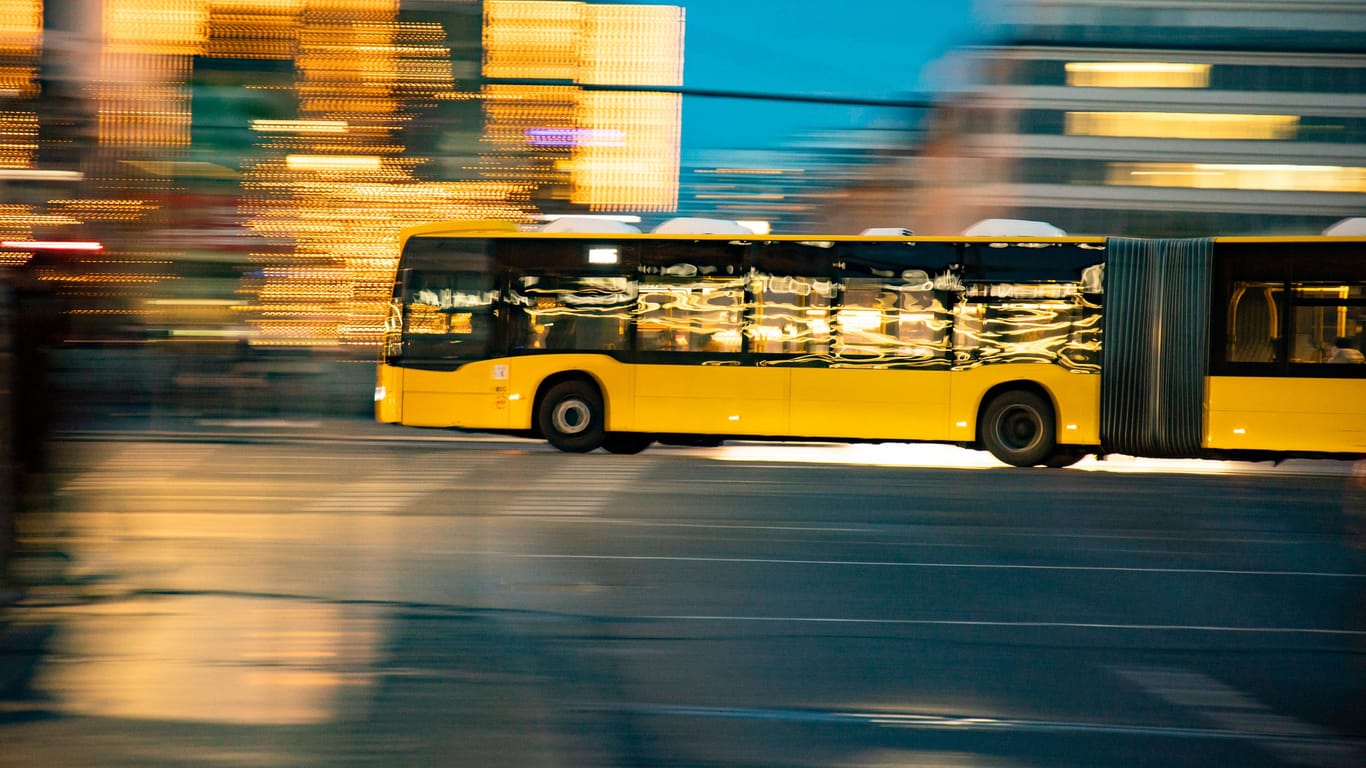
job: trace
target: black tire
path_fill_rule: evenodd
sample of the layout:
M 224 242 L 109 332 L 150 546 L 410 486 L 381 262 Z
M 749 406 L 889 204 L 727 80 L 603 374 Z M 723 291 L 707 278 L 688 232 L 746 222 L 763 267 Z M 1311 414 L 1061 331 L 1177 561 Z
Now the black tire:
M 1003 393 L 992 400 L 985 411 L 981 427 L 981 440 L 989 452 L 1004 463 L 1019 467 L 1029 467 L 1045 463 L 1057 452 L 1055 419 L 1051 405 L 1039 395 L 1024 390 L 1014 390 Z
M 700 435 L 698 436 L 676 436 L 659 440 L 661 444 L 665 445 L 695 447 L 718 447 L 724 444 L 722 438 Z
M 605 421 L 602 397 L 596 386 L 583 380 L 569 380 L 554 385 L 544 395 L 537 414 L 540 431 L 550 444 L 562 451 L 577 453 L 590 452 L 601 446 L 605 438 Z
M 1048 459 L 1044 461 L 1044 465 L 1051 468 L 1062 468 L 1074 465 L 1087 455 L 1086 451 L 1080 449 L 1060 447 Z
M 605 436 L 602 446 L 606 451 L 616 454 L 628 455 L 639 454 L 655 441 L 649 434 L 621 432 L 623 433 L 609 433 Z

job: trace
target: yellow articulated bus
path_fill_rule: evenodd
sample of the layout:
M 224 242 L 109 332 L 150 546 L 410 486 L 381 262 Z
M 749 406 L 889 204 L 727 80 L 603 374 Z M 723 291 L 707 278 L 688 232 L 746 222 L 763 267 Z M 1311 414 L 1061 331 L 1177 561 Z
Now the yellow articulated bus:
M 1366 454 L 1366 365 L 1360 364 L 1366 309 L 1366 237 L 1154 239 L 1079 237 L 977 237 L 600 234 L 525 232 L 506 222 L 444 222 L 405 231 L 376 389 L 376 419 L 385 423 L 539 436 L 564 451 L 635 453 L 655 442 L 714 442 L 730 438 L 839 441 L 940 442 L 983 448 L 1008 465 L 1061 467 L 1092 453 L 1160 457 L 1273 457 Z

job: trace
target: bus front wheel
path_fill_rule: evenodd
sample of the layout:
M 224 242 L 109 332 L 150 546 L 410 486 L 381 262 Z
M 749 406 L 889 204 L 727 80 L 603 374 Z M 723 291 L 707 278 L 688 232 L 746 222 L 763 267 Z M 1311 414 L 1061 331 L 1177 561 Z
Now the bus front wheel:
M 538 413 L 538 424 L 542 433 L 550 444 L 563 451 L 577 453 L 586 453 L 594 450 L 602 445 L 605 437 L 605 422 L 602 398 L 596 387 L 582 380 L 570 380 L 555 384 L 544 395 Z
M 1044 463 L 1055 455 L 1056 445 L 1055 419 L 1050 404 L 1034 392 L 1015 390 L 1001 394 L 991 401 L 984 414 L 981 435 L 982 441 L 989 452 L 1003 463 L 1019 467 L 1029 467 Z

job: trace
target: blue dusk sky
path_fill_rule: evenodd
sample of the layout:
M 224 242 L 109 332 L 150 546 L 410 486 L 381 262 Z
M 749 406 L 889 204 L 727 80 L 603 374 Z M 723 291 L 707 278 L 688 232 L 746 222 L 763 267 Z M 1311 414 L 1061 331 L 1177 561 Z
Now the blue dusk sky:
M 815 95 L 889 100 L 927 94 L 938 87 L 928 66 L 956 46 L 980 40 L 980 27 L 974 15 L 975 0 L 681 0 L 686 14 L 684 81 L 685 88 L 753 93 Z M 888 112 L 877 107 L 711 98 L 685 95 L 683 103 L 683 150 L 711 147 L 764 148 L 778 146 L 795 133 L 811 130 L 865 127 L 883 122 Z

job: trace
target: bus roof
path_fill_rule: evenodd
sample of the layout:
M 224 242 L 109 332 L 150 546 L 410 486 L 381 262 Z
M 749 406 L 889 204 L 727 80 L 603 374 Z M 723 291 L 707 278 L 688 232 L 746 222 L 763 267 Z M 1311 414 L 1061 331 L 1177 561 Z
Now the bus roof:
M 1283 236 L 1223 236 L 1212 238 L 1215 243 L 1310 243 L 1333 242 L 1359 242 L 1366 243 L 1366 236 L 1360 235 L 1341 236 L 1337 235 L 1287 235 Z
M 794 234 L 714 233 L 550 232 L 522 230 L 516 223 L 499 220 L 470 220 L 466 221 L 436 222 L 405 228 L 402 237 L 488 237 L 538 239 L 592 239 L 676 241 L 681 240 L 716 241 L 801 242 L 875 242 L 879 241 L 910 242 L 988 243 L 1001 242 L 1040 243 L 1077 243 L 1102 244 L 1107 238 L 1098 236 L 974 236 L 954 235 L 932 236 L 875 234 Z
M 841 234 L 776 234 L 613 232 L 551 232 L 527 231 L 517 223 L 505 220 L 452 220 L 435 222 L 409 227 L 402 230 L 402 237 L 475 237 L 571 239 L 604 238 L 618 240 L 675 241 L 679 240 L 769 242 L 855 242 L 1038 243 L 1103 244 L 1110 238 L 1103 236 L 1063 235 L 1055 236 L 987 235 L 947 235 Z M 1275 243 L 1366 242 L 1366 236 L 1307 234 L 1270 236 L 1217 236 L 1209 239 L 1216 243 Z

